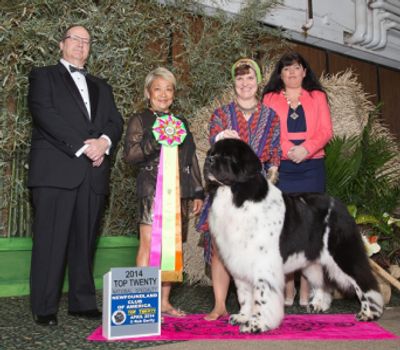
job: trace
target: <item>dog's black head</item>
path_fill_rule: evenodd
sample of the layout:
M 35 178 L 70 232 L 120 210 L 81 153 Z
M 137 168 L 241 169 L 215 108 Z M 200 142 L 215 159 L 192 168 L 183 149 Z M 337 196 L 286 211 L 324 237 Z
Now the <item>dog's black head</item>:
M 205 179 L 209 188 L 217 187 L 222 185 L 231 186 L 235 199 L 235 203 L 239 206 L 246 200 L 259 200 L 264 197 L 267 191 L 267 183 L 262 174 L 262 165 L 258 157 L 247 143 L 237 139 L 224 139 L 215 143 L 208 152 L 204 166 L 204 173 Z
M 217 142 L 208 151 L 204 166 L 204 173 L 206 181 L 217 182 L 217 183 L 230 186 L 236 183 L 243 183 L 248 181 L 261 173 L 262 168 L 260 160 L 247 143 L 237 139 L 224 139 Z

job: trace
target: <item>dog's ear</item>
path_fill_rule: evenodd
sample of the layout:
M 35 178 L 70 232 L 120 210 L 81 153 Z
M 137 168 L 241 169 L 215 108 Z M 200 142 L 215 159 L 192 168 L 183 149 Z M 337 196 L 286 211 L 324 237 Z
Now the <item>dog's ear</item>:
M 226 140 L 222 140 L 226 143 L 224 144 L 225 156 L 230 160 L 230 164 L 234 178 L 234 182 L 246 182 L 261 172 L 262 168 L 261 162 L 250 146 L 246 143 L 240 140 L 234 139 L 228 139 Z
M 262 167 L 261 163 L 258 157 L 247 143 L 237 139 L 224 139 L 215 143 L 208 152 L 207 155 L 204 167 L 204 171 L 205 177 L 212 181 L 215 180 L 218 182 L 229 186 L 235 183 L 245 183 L 261 173 Z M 212 173 L 212 177 L 208 176 Z
M 236 151 L 233 159 L 235 159 L 235 165 L 240 169 L 239 174 L 240 178 L 240 182 L 246 182 L 255 176 L 259 174 L 262 170 L 262 165 L 258 157 L 249 145 L 243 141 L 235 140 L 236 141 L 233 146 Z
M 243 163 L 245 164 L 247 169 L 250 174 L 257 174 L 261 172 L 262 170 L 262 166 L 261 162 L 259 158 L 249 145 L 247 143 L 243 143 L 243 148 L 246 150 L 243 150 L 242 154 L 244 159 Z

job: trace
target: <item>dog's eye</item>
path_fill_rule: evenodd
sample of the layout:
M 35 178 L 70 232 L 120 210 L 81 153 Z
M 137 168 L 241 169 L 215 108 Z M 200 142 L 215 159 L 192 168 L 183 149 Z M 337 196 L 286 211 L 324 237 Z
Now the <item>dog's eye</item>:
M 206 157 L 206 161 L 211 164 L 214 164 L 215 162 L 215 156 L 209 155 Z

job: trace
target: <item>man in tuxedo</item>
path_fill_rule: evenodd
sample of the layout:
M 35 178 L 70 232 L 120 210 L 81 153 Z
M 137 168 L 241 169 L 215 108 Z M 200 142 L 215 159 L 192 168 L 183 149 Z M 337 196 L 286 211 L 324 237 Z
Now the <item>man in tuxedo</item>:
M 102 318 L 96 304 L 93 265 L 96 237 L 104 210 L 106 196 L 109 191 L 110 157 L 122 134 L 123 121 L 116 107 L 111 87 L 103 80 L 89 74 L 83 69 L 89 54 L 91 39 L 88 30 L 82 26 L 71 26 L 67 31 L 59 44 L 62 54 L 60 62 L 56 65 L 32 69 L 29 79 L 28 102 L 33 121 L 29 166 L 28 185 L 31 191 L 34 210 L 32 259 L 31 264 L 31 304 L 34 321 L 41 325 L 57 325 L 57 311 L 66 265 L 68 266 L 69 291 L 68 296 L 68 313 L 72 316 L 97 319 Z

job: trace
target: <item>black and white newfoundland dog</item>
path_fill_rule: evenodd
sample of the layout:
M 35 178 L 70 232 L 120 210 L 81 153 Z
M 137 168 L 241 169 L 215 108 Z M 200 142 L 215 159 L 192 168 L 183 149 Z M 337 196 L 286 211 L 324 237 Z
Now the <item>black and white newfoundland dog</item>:
M 284 318 L 284 275 L 300 268 L 314 290 L 314 295 L 308 306 L 310 312 L 326 311 L 331 305 L 331 295 L 324 287 L 324 275 L 344 290 L 354 289 L 361 303 L 361 310 L 357 315 L 357 319 L 363 321 L 375 320 L 383 314 L 383 299 L 369 265 L 360 234 L 354 221 L 343 204 L 336 199 L 324 194 L 308 193 L 292 195 L 286 195 L 265 179 L 261 171 L 263 167 L 257 156 L 246 143 L 235 139 L 225 139 L 215 143 L 208 152 L 204 168 L 204 175 L 209 189 L 212 202 L 209 214 L 210 231 L 215 240 L 220 255 L 235 282 L 241 311 L 230 316 L 230 323 L 240 325 L 240 331 L 254 333 L 262 332 L 278 328 Z

